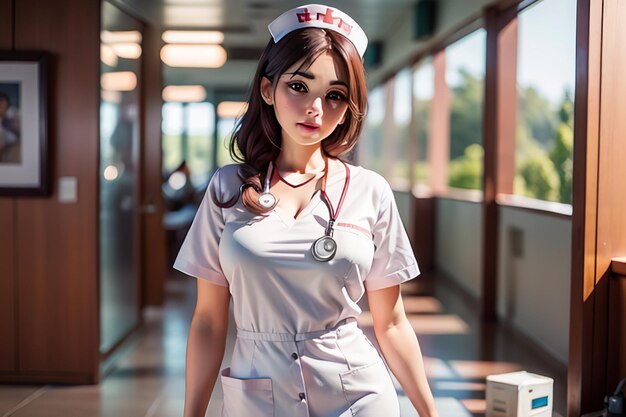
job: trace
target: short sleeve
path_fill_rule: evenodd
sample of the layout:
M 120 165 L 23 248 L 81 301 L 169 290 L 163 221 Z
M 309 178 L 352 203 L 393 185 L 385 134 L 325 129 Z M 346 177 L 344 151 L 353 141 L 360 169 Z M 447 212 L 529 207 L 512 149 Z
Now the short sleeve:
M 219 199 L 221 195 L 220 178 L 219 168 L 213 175 L 189 230 L 181 247 L 173 266 L 177 270 L 194 277 L 207 280 L 218 285 L 229 286 L 222 270 L 219 260 L 219 243 L 224 226 L 224 220 L 221 208 L 216 205 L 211 196 L 215 194 Z
M 373 237 L 375 249 L 373 263 L 364 283 L 367 290 L 376 290 L 400 284 L 419 275 L 420 273 L 409 239 L 399 214 L 393 193 L 388 183 L 384 181 L 385 187 L 381 197 L 381 202 L 376 222 L 373 229 Z

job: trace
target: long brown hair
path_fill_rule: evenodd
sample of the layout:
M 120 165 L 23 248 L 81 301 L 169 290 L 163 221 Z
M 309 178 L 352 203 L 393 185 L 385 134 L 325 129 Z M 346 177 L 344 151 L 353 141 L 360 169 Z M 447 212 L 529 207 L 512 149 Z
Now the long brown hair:
M 335 130 L 321 142 L 322 150 L 326 156 L 337 158 L 349 152 L 355 145 L 361 132 L 367 104 L 367 93 L 365 75 L 362 61 L 355 47 L 347 38 L 333 31 L 319 28 L 307 28 L 293 31 L 286 35 L 276 44 L 271 38 L 261 57 L 248 94 L 248 107 L 246 112 L 237 122 L 229 144 L 231 158 L 240 163 L 238 175 L 242 181 L 241 194 L 243 205 L 250 211 L 257 214 L 262 214 L 271 210 L 260 205 L 257 200 L 261 192 L 269 162 L 275 160 L 279 154 L 282 141 L 280 125 L 276 118 L 274 108 L 266 103 L 261 97 L 260 88 L 262 77 L 269 79 L 274 89 L 279 78 L 286 70 L 300 60 L 304 60 L 297 70 L 305 70 L 323 53 L 330 52 L 348 78 L 348 106 L 344 123 L 337 126 Z M 240 198 L 238 193 L 228 201 L 221 202 L 213 195 L 214 202 L 221 207 L 231 207 Z

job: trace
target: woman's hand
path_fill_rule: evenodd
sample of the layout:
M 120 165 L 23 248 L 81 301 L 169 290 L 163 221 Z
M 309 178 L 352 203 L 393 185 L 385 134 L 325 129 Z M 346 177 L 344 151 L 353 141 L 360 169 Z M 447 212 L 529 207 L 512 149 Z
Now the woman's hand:
M 373 291 L 368 291 L 368 301 L 373 320 L 375 334 L 384 357 L 389 367 L 400 383 L 412 403 L 421 417 L 438 417 L 434 401 L 426 376 L 420 347 L 416 335 L 406 317 L 400 291 L 400 285 Z

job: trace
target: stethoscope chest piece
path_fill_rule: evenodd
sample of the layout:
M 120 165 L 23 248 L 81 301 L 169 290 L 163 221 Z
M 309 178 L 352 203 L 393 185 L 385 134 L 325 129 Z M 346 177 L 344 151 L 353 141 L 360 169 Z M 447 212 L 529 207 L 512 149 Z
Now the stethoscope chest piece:
M 259 200 L 258 200 L 260 205 L 266 208 L 271 208 L 276 203 L 276 199 L 274 195 L 269 192 L 264 192 L 259 196 Z
M 337 245 L 335 241 L 332 237 L 326 235 L 319 238 L 315 241 L 312 247 L 312 254 L 315 259 L 319 261 L 330 261 L 335 256 L 337 249 Z

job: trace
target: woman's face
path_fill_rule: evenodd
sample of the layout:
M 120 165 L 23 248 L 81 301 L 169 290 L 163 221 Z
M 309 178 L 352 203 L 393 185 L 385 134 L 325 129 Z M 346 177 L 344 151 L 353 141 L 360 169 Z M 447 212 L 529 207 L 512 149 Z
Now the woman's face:
M 289 68 L 280 76 L 274 90 L 268 78 L 263 78 L 261 84 L 261 93 L 266 103 L 274 106 L 276 117 L 282 128 L 282 142 L 291 141 L 301 145 L 312 145 L 320 142 L 331 134 L 339 124 L 343 123 L 348 106 L 348 78 L 342 72 L 330 53 L 326 52 L 316 59 L 309 68 L 296 72 L 302 61 L 297 62 Z

